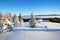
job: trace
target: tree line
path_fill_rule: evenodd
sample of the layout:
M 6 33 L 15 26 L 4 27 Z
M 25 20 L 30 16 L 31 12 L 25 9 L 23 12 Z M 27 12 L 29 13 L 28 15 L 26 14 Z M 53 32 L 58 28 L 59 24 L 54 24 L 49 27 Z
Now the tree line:
M 31 22 L 30 20 L 31 27 L 34 27 L 32 28 L 36 27 L 36 25 L 35 18 L 33 13 L 31 13 Z M 21 13 L 20 13 L 18 17 L 19 18 L 19 22 L 22 23 L 21 21 L 23 20 Z M 1 20 L 3 17 L 2 13 L 0 11 L 0 23 L 1 21 Z M 15 19 L 13 19 L 17 17 L 17 15 L 15 13 L 12 18 L 14 22 Z M 10 18 L 12 16 L 10 12 L 9 14 Z M 6 16 L 8 16 L 7 14 Z M 21 25 L 21 24 L 20 23 L 20 25 Z

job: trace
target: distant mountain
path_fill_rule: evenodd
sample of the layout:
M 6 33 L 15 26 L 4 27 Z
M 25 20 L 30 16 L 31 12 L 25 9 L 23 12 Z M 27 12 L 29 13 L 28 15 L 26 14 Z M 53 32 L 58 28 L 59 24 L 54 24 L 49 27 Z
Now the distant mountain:
M 60 14 L 50 14 L 48 15 L 35 15 L 38 16 L 60 16 Z
M 40 15 L 37 15 L 33 14 L 36 16 L 60 16 L 60 14 L 54 14 L 42 15 L 38 14 Z M 26 17 L 32 16 L 30 15 L 23 15 Z

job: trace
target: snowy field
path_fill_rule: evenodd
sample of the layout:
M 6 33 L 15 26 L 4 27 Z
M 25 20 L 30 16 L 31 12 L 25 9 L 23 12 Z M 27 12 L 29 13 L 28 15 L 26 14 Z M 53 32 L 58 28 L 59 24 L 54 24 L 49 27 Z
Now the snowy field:
M 45 30 L 45 28 L 43 28 L 43 30 L 42 29 L 37 29 L 35 28 L 35 29 L 32 28 L 32 29 L 31 28 L 27 28 L 27 27 L 15 27 L 13 28 L 13 31 L 10 32 L 6 32 L 6 33 L 0 33 L 0 40 L 60 40 L 60 30 L 58 31 L 58 30 L 56 31 L 56 30 Z M 28 30 L 28 29 L 31 29 L 31 30 Z M 34 31 L 34 30 L 36 30 Z M 40 30 L 38 31 L 38 30 Z M 27 30 L 26 29 L 27 29 Z
M 37 23 L 37 27 L 35 28 L 28 27 L 30 26 L 29 22 L 25 22 L 23 27 L 17 27 L 19 26 L 14 27 L 16 26 L 13 27 L 13 31 L 8 32 L 4 33 L 0 33 L 0 40 L 60 40 L 60 23 L 56 23 L 48 22 L 39 22 Z M 47 28 L 44 27 L 47 26 Z
M 60 40 L 60 31 L 21 31 L 16 29 L 10 32 L 2 33 L 0 33 L 0 40 Z M 18 31 L 15 31 L 16 30 Z

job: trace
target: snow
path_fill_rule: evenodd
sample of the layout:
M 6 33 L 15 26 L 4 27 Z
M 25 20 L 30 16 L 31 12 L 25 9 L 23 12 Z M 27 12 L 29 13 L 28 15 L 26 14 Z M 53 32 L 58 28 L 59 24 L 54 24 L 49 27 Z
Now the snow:
M 32 28 L 30 27 L 30 23 L 29 22 L 25 22 L 24 25 L 25 26 L 15 26 L 13 27 L 13 31 L 8 32 L 4 33 L 0 33 L 0 40 L 60 40 L 60 23 L 56 23 L 48 22 L 41 22 L 37 23 L 36 21 L 37 27 L 36 28 Z
M 2 26 L 0 26 L 0 31 L 2 28 Z
M 60 29 L 60 23 L 56 23 L 50 22 L 43 22 L 42 24 L 46 25 L 48 29 Z
M 2 25 L 0 25 L 0 34 L 2 31 Z
M 5 33 L 3 33 L 1 34 L 0 32 L 0 40 L 60 40 L 60 31 L 53 31 L 55 32 L 49 31 L 51 32 L 47 31 L 19 31 L 21 30 L 16 31 L 13 30 L 13 31 Z M 17 30 L 19 28 L 15 29 Z
M 53 29 L 60 29 L 60 23 L 55 23 L 51 22 L 47 21 L 49 22 L 36 22 L 36 26 L 38 27 L 35 28 L 42 28 Z M 31 26 L 29 22 L 25 22 L 24 25 L 24 27 L 30 27 Z M 39 21 L 39 20 L 38 19 L 38 21 Z

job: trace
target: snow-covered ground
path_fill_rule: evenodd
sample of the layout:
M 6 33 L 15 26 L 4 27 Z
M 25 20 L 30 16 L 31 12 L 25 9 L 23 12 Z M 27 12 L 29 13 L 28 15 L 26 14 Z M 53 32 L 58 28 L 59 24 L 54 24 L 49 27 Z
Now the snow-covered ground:
M 60 23 L 56 23 L 50 22 L 43 22 L 42 24 L 46 25 L 48 27 L 46 28 L 53 29 L 60 29 Z
M 49 29 L 60 29 L 60 23 L 55 23 L 47 21 L 49 20 L 42 21 L 44 22 L 39 22 L 39 19 L 36 23 L 37 27 L 35 28 L 46 28 L 47 27 Z M 25 22 L 24 25 L 24 27 L 28 27 L 31 26 L 29 22 Z M 46 22 L 45 23 L 45 21 L 46 21 Z
M 30 23 L 29 22 L 25 22 L 23 27 L 18 26 L 20 27 L 16 26 L 14 26 L 13 29 L 13 31 L 8 32 L 4 33 L 0 33 L 0 40 L 60 40 L 60 23 L 56 23 L 48 22 L 38 22 L 36 25 L 38 26 L 36 28 L 32 28 L 30 27 Z M 47 29 L 46 27 L 47 25 Z
M 0 40 L 60 40 L 60 28 L 59 30 L 55 29 L 57 30 L 53 29 L 45 30 L 48 28 L 35 28 L 23 27 L 15 27 L 14 26 L 13 31 L 4 33 L 0 33 Z
M 60 31 L 24 31 L 17 30 L 18 28 L 18 27 L 14 30 L 10 32 L 2 33 L 0 33 L 0 40 L 60 40 Z M 15 31 L 16 29 L 17 31 Z

